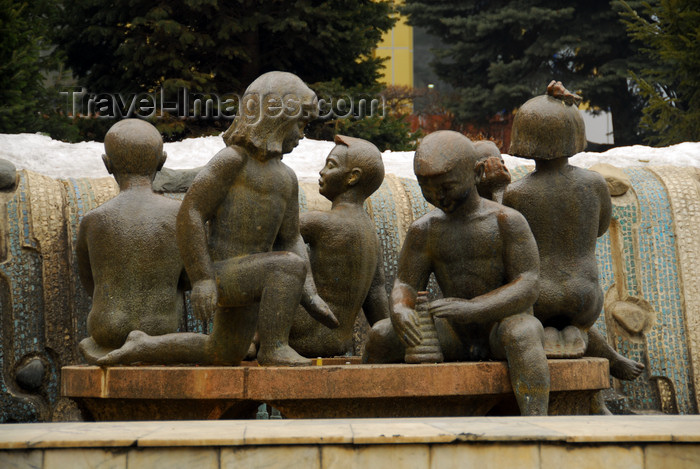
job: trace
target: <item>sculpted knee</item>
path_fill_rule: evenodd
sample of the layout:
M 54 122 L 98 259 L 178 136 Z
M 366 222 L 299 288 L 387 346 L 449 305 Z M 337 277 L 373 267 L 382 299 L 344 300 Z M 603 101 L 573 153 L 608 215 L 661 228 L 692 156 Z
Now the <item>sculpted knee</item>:
M 393 327 L 390 319 L 386 318 L 388 319 L 383 319 L 375 323 L 371 329 L 368 335 L 368 344 L 370 343 L 374 344 L 384 342 L 390 333 L 393 332 Z
M 404 348 L 395 333 L 390 319 L 384 319 L 374 324 L 368 335 L 368 340 L 365 346 L 363 357 L 363 362 L 368 363 L 395 363 L 403 361 L 404 353 Z
M 294 253 L 286 252 L 279 261 L 278 266 L 281 271 L 288 275 L 298 278 L 303 279 L 306 277 L 307 271 L 306 262 L 301 257 Z
M 509 318 L 501 324 L 499 332 L 501 342 L 504 347 L 515 346 L 526 346 L 538 342 L 542 342 L 544 333 L 542 325 L 539 320 L 533 316 L 524 314 Z

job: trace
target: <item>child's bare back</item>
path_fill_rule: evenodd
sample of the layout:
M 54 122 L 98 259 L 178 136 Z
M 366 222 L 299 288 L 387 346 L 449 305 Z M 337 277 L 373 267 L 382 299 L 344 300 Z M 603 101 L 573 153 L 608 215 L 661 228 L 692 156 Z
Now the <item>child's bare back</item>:
M 595 172 L 565 164 L 555 171 L 535 171 L 509 186 L 503 203 L 514 208 L 525 216 L 537 241 L 540 254 L 540 295 L 534 307 L 535 313 L 545 327 L 550 326 L 562 328 L 570 324 L 587 329 L 591 327 L 597 318 L 602 307 L 603 295 L 598 283 L 597 261 L 595 255 L 596 240 L 607 230 L 611 213 L 611 204 L 607 186 L 602 176 Z
M 183 313 L 182 281 L 184 272 L 175 237 L 176 219 L 181 203 L 152 192 L 151 185 L 156 172 L 165 161 L 160 134 L 151 124 L 135 119 L 128 119 L 115 124 L 105 136 L 106 155 L 102 157 L 109 172 L 113 174 L 120 187 L 120 193 L 114 198 L 86 214 L 80 224 L 76 249 L 80 278 L 93 302 L 87 321 L 89 337 L 80 343 L 81 350 L 88 361 L 94 363 L 111 350 L 122 346 L 130 332 L 137 330 L 153 335 L 160 335 L 176 331 Z
M 359 210 L 347 209 L 338 209 L 323 213 L 309 213 L 301 219 L 302 234 L 310 246 L 310 262 L 319 295 L 324 299 L 336 316 L 340 324 L 338 328 L 332 330 L 322 326 L 303 311 L 299 310 L 295 319 L 290 336 L 290 344 L 301 354 L 309 357 L 320 356 L 336 356 L 345 355 L 353 351 L 352 340 L 353 326 L 358 313 L 362 308 L 378 267 L 383 268 L 379 265 L 380 249 L 374 225 L 360 206 Z M 307 228 L 313 223 L 323 224 L 323 229 L 311 234 Z M 314 216 L 319 217 L 313 221 L 309 220 Z
M 182 292 L 178 290 L 178 283 L 183 267 L 177 249 L 175 237 L 175 222 L 180 203 L 157 195 L 123 193 L 86 215 L 81 226 L 91 260 L 92 276 L 94 284 L 92 309 L 88 318 L 88 332 L 98 342 L 114 348 L 121 346 L 131 330 L 140 330 L 152 335 L 160 335 L 177 330 L 183 307 Z M 104 251 L 109 254 L 108 259 L 101 260 L 97 257 Z M 144 233 L 159 233 L 149 239 L 144 239 Z

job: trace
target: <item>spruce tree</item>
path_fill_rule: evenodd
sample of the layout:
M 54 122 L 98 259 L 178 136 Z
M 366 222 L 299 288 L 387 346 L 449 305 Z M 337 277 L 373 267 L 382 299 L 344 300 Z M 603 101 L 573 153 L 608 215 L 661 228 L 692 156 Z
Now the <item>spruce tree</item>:
M 0 103 L 0 133 L 25 132 L 34 132 L 38 130 L 41 118 L 39 104 L 43 91 L 43 71 L 47 63 L 46 55 L 50 46 L 44 35 L 47 25 L 50 2 L 39 0 L 32 3 L 14 0 L 0 0 Z
M 384 33 L 395 23 L 393 2 L 389 0 L 174 0 L 154 2 L 150 0 L 114 0 L 108 3 L 97 0 L 75 0 L 64 4 L 63 14 L 57 24 L 59 28 L 58 42 L 67 55 L 67 64 L 79 78 L 80 84 L 92 93 L 123 94 L 127 103 L 132 102 L 136 93 L 163 93 L 168 109 L 177 104 L 177 112 L 157 112 L 158 118 L 154 123 L 169 141 L 192 135 L 220 132 L 228 126 L 228 120 L 199 115 L 198 119 L 182 120 L 184 107 L 193 113 L 192 98 L 188 105 L 183 98 L 183 89 L 206 100 L 217 94 L 219 104 L 231 97 L 234 103 L 225 113 L 229 117 L 235 113 L 235 96 L 240 94 L 251 81 L 264 72 L 278 70 L 295 73 L 308 83 L 321 82 L 339 79 L 345 87 L 374 85 L 379 77 L 382 60 L 371 54 Z M 112 107 L 105 114 L 115 115 Z M 124 115 L 127 105 L 119 111 Z
M 75 0 L 65 4 L 60 42 L 68 54 L 68 63 L 86 86 L 96 91 L 111 92 L 125 91 L 138 92 L 163 87 L 169 90 L 185 87 L 192 91 L 239 92 L 261 73 L 272 70 L 283 70 L 295 73 L 309 83 L 341 78 L 345 86 L 374 84 L 379 76 L 381 60 L 373 57 L 372 52 L 381 37 L 394 24 L 392 2 L 367 0 L 273 0 L 171 0 L 165 3 L 142 0 L 114 0 L 108 3 L 97 0 Z
M 651 144 L 667 145 L 688 141 L 700 141 L 700 3 L 696 0 L 662 0 L 652 3 L 647 3 L 637 12 L 626 2 L 622 2 L 626 9 L 624 16 L 628 30 L 632 38 L 640 43 L 643 52 L 649 59 L 643 66 L 637 68 L 633 75 L 642 95 L 647 101 L 643 111 L 641 125 L 650 132 L 646 140 Z
M 530 97 L 543 92 L 550 79 L 561 80 L 569 89 L 580 91 L 592 105 L 612 112 L 616 145 L 638 142 L 636 129 L 640 111 L 640 101 L 628 85 L 627 72 L 629 62 L 636 55 L 615 8 L 609 0 L 576 1 L 550 0 L 524 0 L 487 2 L 480 0 L 407 0 L 403 10 L 409 17 L 410 24 L 426 28 L 430 33 L 440 37 L 446 47 L 436 53 L 435 68 L 437 75 L 456 89 L 459 96 L 452 105 L 456 117 L 464 121 L 483 122 L 499 112 L 510 113 Z

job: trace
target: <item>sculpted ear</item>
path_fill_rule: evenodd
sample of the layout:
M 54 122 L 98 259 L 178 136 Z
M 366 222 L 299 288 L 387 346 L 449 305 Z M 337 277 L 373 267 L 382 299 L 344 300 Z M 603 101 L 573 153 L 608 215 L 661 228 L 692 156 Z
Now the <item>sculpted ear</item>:
M 110 158 L 105 154 L 102 155 L 102 160 L 109 174 L 113 174 L 113 170 Z
M 362 174 L 362 170 L 360 168 L 354 167 L 350 172 L 346 179 L 348 186 L 352 186 L 358 183 L 360 179 Z
M 475 180 L 475 184 L 479 184 L 483 178 L 485 173 L 485 164 L 486 160 L 482 160 L 482 161 L 477 162 L 474 169 Z

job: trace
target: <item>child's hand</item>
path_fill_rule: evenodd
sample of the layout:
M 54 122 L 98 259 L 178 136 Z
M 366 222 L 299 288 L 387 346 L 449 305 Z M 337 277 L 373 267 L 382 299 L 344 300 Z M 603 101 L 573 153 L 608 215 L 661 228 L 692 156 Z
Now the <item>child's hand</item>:
M 191 300 L 195 317 L 205 323 L 212 319 L 217 307 L 218 297 L 216 282 L 211 279 L 206 279 L 195 282 L 192 289 L 191 296 Z
M 408 347 L 416 346 L 420 344 L 422 336 L 417 323 L 416 314 L 414 310 L 403 305 L 394 304 L 394 310 L 391 315 L 391 320 L 396 333 L 403 344 Z
M 461 323 L 470 323 L 479 322 L 476 316 L 477 310 L 469 300 L 457 298 L 446 298 L 432 301 L 429 306 L 429 311 L 434 317 L 457 321 Z
M 482 182 L 490 186 L 495 186 L 506 185 L 510 183 L 511 179 L 510 173 L 504 163 L 500 158 L 494 156 L 490 156 L 483 162 L 484 168 L 484 174 Z
M 310 316 L 328 328 L 333 329 L 339 327 L 339 322 L 325 301 L 317 294 L 314 294 L 311 298 L 304 306 Z

